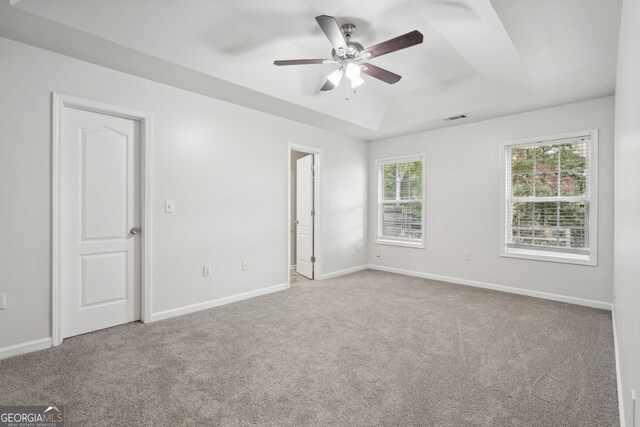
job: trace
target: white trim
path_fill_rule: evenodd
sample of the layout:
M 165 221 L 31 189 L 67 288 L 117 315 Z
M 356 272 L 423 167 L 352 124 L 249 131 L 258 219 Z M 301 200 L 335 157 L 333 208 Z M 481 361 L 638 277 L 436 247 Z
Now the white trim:
M 626 423 L 625 423 L 623 399 L 622 382 L 620 366 L 619 349 L 617 334 L 616 321 L 616 314 L 615 305 L 613 306 L 612 315 L 613 335 L 614 341 L 615 361 L 616 369 L 617 387 L 620 424 L 621 427 L 625 427 Z
M 426 214 L 425 210 L 426 200 L 426 157 L 425 153 L 416 153 L 412 154 L 374 159 L 375 187 L 375 223 L 373 240 L 373 244 L 403 247 L 409 248 L 424 249 L 426 246 Z M 388 238 L 381 238 L 379 235 L 380 227 L 379 223 L 381 203 L 378 197 L 380 188 L 379 166 L 389 164 L 415 162 L 422 161 L 422 199 L 420 200 L 422 207 L 422 232 L 420 241 Z M 417 201 L 407 201 L 404 203 L 417 203 Z
M 540 137 L 527 138 L 500 142 L 500 232 L 499 253 L 501 257 L 574 264 L 578 265 L 593 266 L 598 266 L 598 157 L 599 147 L 598 140 L 599 134 L 598 129 L 590 129 Z M 551 143 L 583 136 L 591 136 L 591 145 L 589 203 L 589 246 L 590 252 L 588 256 L 579 256 L 558 252 L 552 253 L 545 251 L 537 251 L 535 249 L 523 250 L 506 249 L 506 186 L 507 166 L 505 152 L 506 148 L 512 146 L 534 146 L 545 143 Z
M 229 296 L 190 305 L 182 307 L 151 314 L 151 322 L 167 319 L 204 310 L 223 305 L 251 298 L 276 292 L 286 290 L 290 287 L 287 283 L 277 285 L 273 286 Z
M 586 299 L 556 294 L 513 287 L 485 282 L 427 273 L 407 270 L 396 268 L 369 264 L 367 268 L 375 270 L 440 281 L 498 291 L 556 301 L 577 305 L 612 311 L 612 304 L 607 302 Z
M 581 255 L 568 253 L 550 252 L 546 254 L 542 251 L 538 251 L 531 249 L 510 248 L 508 252 L 501 253 L 500 256 L 506 258 L 513 258 L 531 260 L 581 265 L 592 266 L 596 266 L 590 258 L 586 255 Z
M 380 158 L 376 158 L 375 161 L 376 165 L 381 164 L 386 164 L 405 163 L 417 161 L 424 161 L 425 153 L 416 153 L 412 154 L 402 155 Z
M 41 339 L 0 348 L 0 360 L 19 355 L 32 352 L 49 348 L 52 346 L 52 338 L 49 337 Z
M 61 268 L 59 264 L 60 238 L 59 234 L 60 224 L 60 205 L 59 201 L 60 193 L 60 127 L 61 113 L 64 108 L 73 108 L 135 120 L 140 122 L 141 152 L 141 220 L 142 236 L 140 253 L 141 269 L 141 319 L 143 323 L 151 320 L 152 260 L 152 239 L 151 235 L 152 225 L 152 157 L 153 135 L 153 114 L 122 107 L 57 93 L 52 93 L 52 255 L 51 259 L 52 265 L 52 344 L 56 346 L 62 343 L 61 320 L 61 293 L 60 278 Z
M 323 276 L 323 265 L 321 231 L 322 208 L 321 203 L 322 199 L 321 194 L 322 186 L 321 161 L 323 154 L 323 150 L 313 147 L 289 143 L 287 147 L 287 201 L 286 230 L 290 230 L 292 221 L 291 213 L 292 207 L 291 180 L 292 180 L 291 169 L 291 151 L 297 151 L 312 154 L 314 155 L 314 209 L 315 213 L 314 220 L 313 236 L 314 242 L 314 255 L 316 260 L 314 264 L 314 279 L 320 280 Z M 287 250 L 286 275 L 286 281 L 288 288 L 290 285 L 290 275 L 291 267 L 290 262 L 291 258 L 292 244 L 291 232 L 287 232 Z
M 379 245 L 392 246 L 409 248 L 424 249 L 425 245 L 424 241 L 420 242 L 414 242 L 407 240 L 400 240 L 381 239 L 374 241 L 374 245 Z M 377 217 L 377 212 L 376 215 Z
M 59 189 L 60 183 L 60 152 L 59 148 L 60 114 L 63 107 L 62 102 L 58 94 L 53 93 L 52 98 L 52 163 L 51 182 L 52 202 L 51 214 L 52 218 L 51 229 L 52 239 L 51 246 L 51 267 L 52 271 L 51 280 L 51 329 L 52 345 L 58 345 L 62 343 L 61 322 L 60 279 L 59 275 L 60 271 L 59 259 L 60 245 L 59 231 L 60 227 L 60 205 L 59 201 L 60 193 Z
M 349 274 L 365 270 L 369 268 L 369 266 L 367 265 L 362 265 L 354 267 L 353 267 L 329 273 L 327 273 L 322 276 L 322 280 L 329 279 Z

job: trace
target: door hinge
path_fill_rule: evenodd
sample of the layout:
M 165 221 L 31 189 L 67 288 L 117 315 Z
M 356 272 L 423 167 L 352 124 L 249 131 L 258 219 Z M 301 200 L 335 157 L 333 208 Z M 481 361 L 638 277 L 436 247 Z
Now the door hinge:
M 315 216 L 316 214 L 315 210 L 312 210 L 311 212 L 311 216 Z
M 311 256 L 311 262 L 316 262 L 316 257 L 315 256 Z

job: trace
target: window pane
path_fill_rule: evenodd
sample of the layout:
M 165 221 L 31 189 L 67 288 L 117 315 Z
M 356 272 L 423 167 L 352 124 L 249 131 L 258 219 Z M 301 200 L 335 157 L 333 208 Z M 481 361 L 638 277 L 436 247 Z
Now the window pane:
M 517 197 L 532 196 L 533 194 L 533 176 L 534 158 L 532 150 L 517 148 L 511 149 L 512 185 L 512 194 Z
M 584 202 L 525 202 L 523 203 L 514 203 L 512 210 L 513 214 L 509 239 L 509 243 L 520 245 L 531 245 L 564 248 L 584 249 L 589 247 L 587 235 L 587 223 L 588 205 Z
M 520 174 L 533 175 L 533 150 L 525 148 L 512 148 L 512 174 Z
M 383 176 L 384 194 L 384 200 L 396 200 L 396 164 L 387 164 L 383 166 L 383 170 L 384 178 Z
M 403 163 L 399 164 L 398 167 L 401 177 L 400 188 L 400 200 L 420 200 L 422 197 L 422 162 L 416 161 L 417 162 Z
M 533 196 L 533 179 L 531 174 L 514 174 L 512 177 L 512 188 L 513 196 L 518 197 Z
M 401 239 L 420 240 L 422 236 L 422 202 L 414 203 L 382 203 L 381 228 L 382 235 L 380 237 L 386 238 Z
M 583 202 L 572 203 L 564 202 L 559 202 L 559 215 L 560 227 L 563 229 L 569 230 L 570 236 L 569 242 L 566 246 L 574 248 L 584 248 L 588 247 L 587 229 L 588 209 L 588 205 Z
M 384 200 L 420 200 L 422 197 L 422 161 L 416 161 L 414 162 L 408 162 L 384 165 L 383 170 Z
M 535 185 L 534 196 L 541 197 L 558 196 L 559 147 L 554 145 L 547 145 L 528 149 L 534 151 L 534 155 Z
M 587 157 L 588 153 L 584 141 L 581 141 L 570 144 L 564 144 L 560 146 L 561 167 L 560 174 L 560 195 L 565 196 L 574 196 L 586 193 L 588 165 Z

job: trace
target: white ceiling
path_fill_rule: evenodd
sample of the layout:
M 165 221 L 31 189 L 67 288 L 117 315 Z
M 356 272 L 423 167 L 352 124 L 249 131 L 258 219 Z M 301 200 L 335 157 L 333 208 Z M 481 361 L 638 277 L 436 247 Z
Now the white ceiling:
M 14 0 L 14 7 L 3 6 L 2 12 L 12 13 L 14 20 L 27 20 L 52 32 L 72 29 L 76 35 L 128 49 L 121 59 L 112 52 L 110 65 L 118 69 L 117 61 L 131 61 L 132 57 L 161 59 L 168 72 L 176 66 L 250 90 L 256 97 L 265 96 L 258 109 L 370 140 L 451 125 L 442 118 L 463 113 L 469 115 L 471 121 L 613 94 L 621 0 L 427 0 L 405 1 L 373 0 L 360 1 L 328 0 L 317 2 L 294 0 L 273 0 L 262 2 L 251 0 Z M 404 76 L 400 82 L 391 86 L 367 76 L 365 84 L 348 100 L 345 86 L 330 92 L 318 91 L 336 64 L 277 67 L 272 64 L 275 59 L 329 58 L 331 47 L 313 18 L 322 14 L 335 16 L 340 24 L 351 22 L 358 27 L 353 39 L 367 47 L 416 29 L 426 36 L 423 44 L 374 59 L 372 63 Z M 54 50 L 91 60 L 72 49 L 73 39 L 60 37 Z M 4 31 L 0 36 L 21 39 L 17 29 Z M 153 79 L 153 75 L 140 70 L 136 74 Z M 36 36 L 22 34 L 34 45 Z M 292 113 L 291 105 L 298 106 L 300 112 Z M 26 15 L 38 15 L 39 21 Z M 234 101 L 232 93 L 226 99 Z

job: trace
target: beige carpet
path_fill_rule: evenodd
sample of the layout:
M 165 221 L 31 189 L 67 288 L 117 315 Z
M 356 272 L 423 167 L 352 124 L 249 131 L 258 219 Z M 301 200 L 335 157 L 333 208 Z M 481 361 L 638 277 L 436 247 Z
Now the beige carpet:
M 373 271 L 366 271 L 330 280 L 299 282 L 293 289 L 149 325 L 130 324 L 65 340 L 62 346 L 0 362 L 0 404 L 40 404 L 52 401 L 66 405 L 67 420 L 73 425 L 257 425 L 375 426 L 619 426 L 611 317 L 609 312 L 537 299 Z

